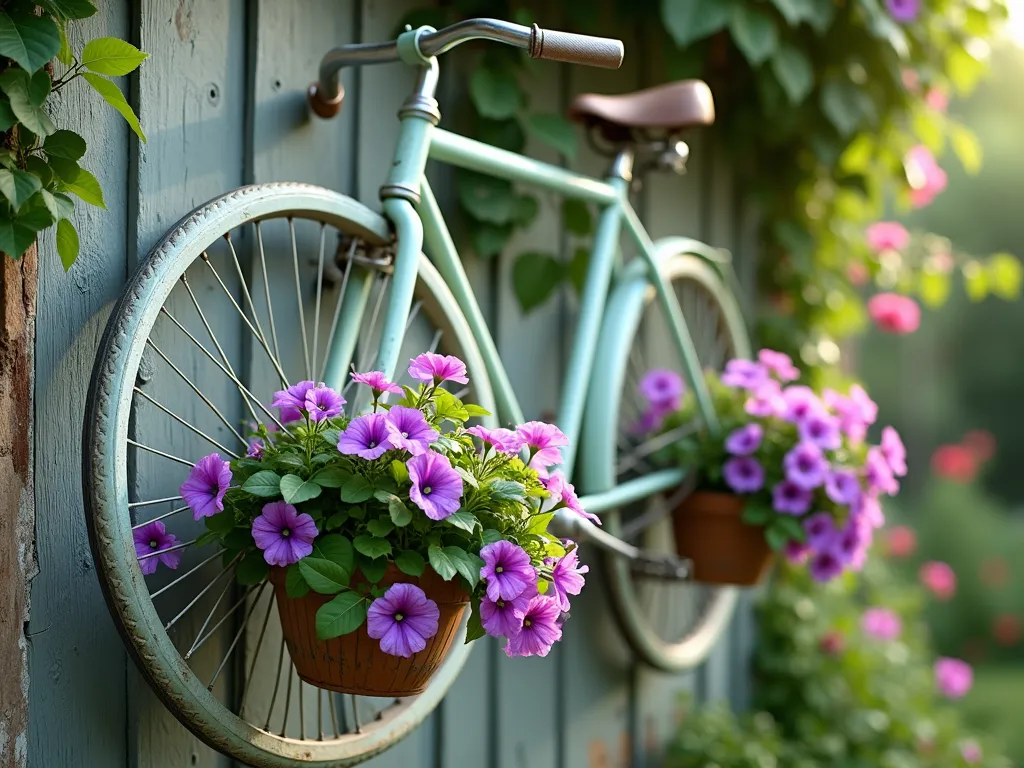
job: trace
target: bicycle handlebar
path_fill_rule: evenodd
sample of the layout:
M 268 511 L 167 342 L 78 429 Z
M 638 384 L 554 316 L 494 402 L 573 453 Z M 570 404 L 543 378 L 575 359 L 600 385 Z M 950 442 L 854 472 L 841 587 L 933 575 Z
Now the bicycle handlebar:
M 527 50 L 532 58 L 618 69 L 622 62 L 625 48 L 620 40 L 541 29 L 536 23 L 530 27 L 494 19 L 481 18 L 462 21 L 437 31 L 421 33 L 417 39 L 419 53 L 426 58 L 436 57 L 469 40 L 480 39 L 503 43 Z M 344 94 L 339 81 L 339 72 L 346 66 L 386 63 L 399 60 L 398 41 L 384 43 L 343 45 L 329 51 L 320 61 L 319 80 L 310 86 L 307 99 L 315 113 L 324 118 L 334 117 L 340 110 Z

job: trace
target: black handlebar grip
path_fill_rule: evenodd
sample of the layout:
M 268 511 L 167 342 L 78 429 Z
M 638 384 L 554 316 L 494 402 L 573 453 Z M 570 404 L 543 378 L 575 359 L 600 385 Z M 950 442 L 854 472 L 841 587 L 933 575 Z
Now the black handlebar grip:
M 621 41 L 613 39 L 596 37 L 542 29 L 535 23 L 532 28 L 529 51 L 531 57 L 614 69 L 620 67 L 624 56 L 624 47 Z

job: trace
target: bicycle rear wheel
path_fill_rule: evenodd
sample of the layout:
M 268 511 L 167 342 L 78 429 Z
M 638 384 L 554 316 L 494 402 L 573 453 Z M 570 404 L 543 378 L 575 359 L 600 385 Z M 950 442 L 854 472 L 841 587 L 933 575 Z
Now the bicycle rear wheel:
M 267 184 L 240 189 L 203 206 L 181 221 L 151 252 L 125 290 L 110 319 L 95 363 L 84 433 L 84 490 L 91 546 L 105 597 L 123 638 L 147 680 L 175 716 L 209 745 L 247 764 L 269 768 L 325 768 L 358 764 L 403 738 L 434 709 L 463 666 L 470 647 L 458 642 L 424 694 L 406 699 L 371 699 L 333 694 L 300 681 L 291 665 L 266 580 L 250 584 L 235 562 L 224 562 L 213 548 L 197 553 L 195 539 L 204 527 L 191 519 L 177 490 L 193 462 L 215 450 L 225 458 L 247 452 L 242 420 L 273 420 L 265 405 L 283 382 L 322 378 L 336 333 L 348 323 L 359 329 L 351 358 L 357 370 L 371 370 L 389 285 L 387 265 L 376 249 L 389 243 L 387 221 L 355 201 L 328 190 L 301 184 Z M 441 277 L 422 256 L 415 300 L 401 351 L 407 358 L 433 347 L 460 356 L 468 363 L 473 401 L 494 412 L 492 392 L 472 335 Z M 162 550 L 179 562 L 141 570 L 134 533 L 156 519 L 182 544 Z M 337 254 L 341 259 L 333 289 L 323 281 Z
M 595 370 L 602 372 L 592 380 L 585 433 L 581 483 L 585 494 L 607 488 L 608 478 L 621 482 L 656 469 L 650 457 L 665 440 L 648 436 L 639 427 L 643 404 L 637 388 L 644 374 L 655 368 L 685 371 L 650 282 L 643 276 L 622 283 L 610 296 Z M 738 595 L 735 589 L 635 573 L 628 560 L 613 554 L 605 554 L 604 569 L 613 609 L 626 639 L 641 658 L 655 668 L 670 671 L 685 670 L 703 662 L 727 627 Z M 679 302 L 702 368 L 720 370 L 730 358 L 750 356 L 750 345 L 740 309 L 718 275 L 705 259 L 686 253 L 671 254 L 659 267 Z M 676 554 L 669 506 L 678 502 L 686 487 L 601 514 L 605 529 L 651 554 Z M 684 425 L 677 437 L 701 424 Z

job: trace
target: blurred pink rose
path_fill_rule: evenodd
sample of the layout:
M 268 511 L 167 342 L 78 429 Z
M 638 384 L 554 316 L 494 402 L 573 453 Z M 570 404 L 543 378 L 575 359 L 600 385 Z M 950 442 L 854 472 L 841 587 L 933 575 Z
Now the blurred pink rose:
M 902 632 L 902 623 L 900 617 L 894 612 L 885 608 L 868 608 L 862 616 L 861 627 L 865 634 L 879 640 L 896 640 Z
M 961 698 L 971 689 L 973 682 L 973 671 L 970 665 L 959 659 L 947 657 L 941 657 L 935 662 L 934 671 L 936 684 L 942 694 L 951 699 Z
M 888 553 L 895 557 L 909 557 L 916 549 L 916 534 L 910 527 L 903 525 L 893 527 L 888 533 L 887 537 Z
M 919 577 L 922 584 L 939 600 L 946 601 L 950 599 L 955 595 L 957 584 L 956 574 L 947 563 L 939 561 L 931 561 L 923 564 L 919 571 Z
M 939 112 L 944 112 L 948 109 L 949 97 L 945 91 L 939 88 L 930 88 L 925 96 L 925 103 L 932 109 Z
M 910 236 L 905 227 L 897 222 L 876 222 L 868 227 L 866 231 L 866 237 L 869 247 L 877 253 L 887 250 L 903 250 L 910 243 Z
M 908 182 L 911 188 L 911 202 L 914 207 L 919 208 L 930 204 L 938 194 L 944 190 L 947 185 L 947 176 L 945 172 L 938 164 L 930 150 L 921 144 L 910 149 L 905 157 L 904 164 Z
M 896 334 L 908 334 L 917 330 L 920 323 L 920 308 L 914 299 L 894 293 L 881 293 L 874 296 L 868 301 L 867 308 L 870 315 L 879 329 L 885 332 Z

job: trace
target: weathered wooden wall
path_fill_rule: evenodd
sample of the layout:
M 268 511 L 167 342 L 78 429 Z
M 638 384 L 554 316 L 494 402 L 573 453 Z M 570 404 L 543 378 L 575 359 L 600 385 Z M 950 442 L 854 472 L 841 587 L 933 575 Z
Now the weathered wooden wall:
M 229 765 L 173 720 L 149 691 L 123 650 L 96 584 L 80 503 L 80 424 L 93 356 L 113 298 L 155 240 L 193 207 L 242 183 L 295 179 L 330 186 L 375 206 L 396 131 L 395 111 L 411 84 L 411 73 L 396 64 L 346 73 L 346 109 L 333 123 L 309 118 L 303 94 L 322 52 L 340 42 L 384 39 L 407 9 L 423 5 L 422 0 L 177 0 L 105 1 L 98 16 L 75 26 L 74 38 L 122 35 L 151 54 L 130 89 L 150 142 L 139 146 L 116 115 L 82 90 L 70 89 L 58 118 L 81 125 L 91 148 L 85 162 L 98 175 L 107 197 L 107 211 L 78 207 L 83 257 L 65 277 L 50 238 L 41 243 L 36 381 L 36 493 L 39 575 L 32 586 L 30 764 L 39 768 Z M 604 768 L 658 764 L 659 748 L 674 726 L 678 693 L 687 689 L 706 699 L 746 697 L 749 615 L 742 609 L 732 632 L 699 671 L 677 676 L 658 675 L 637 663 L 612 624 L 598 577 L 593 579 L 567 625 L 565 639 L 548 658 L 508 661 L 495 643 L 481 643 L 445 703 L 415 734 L 370 765 L 382 768 L 497 766 L 504 768 Z M 566 291 L 537 312 L 522 316 L 511 290 L 512 254 L 531 247 L 551 248 L 564 240 L 555 206 L 547 204 L 529 232 L 518 237 L 503 257 L 486 263 L 467 255 L 468 268 L 530 418 L 554 411 L 576 300 Z M 735 251 L 742 276 L 752 270 L 751 238 L 727 172 L 710 143 L 696 140 L 689 176 L 652 178 L 638 195 L 638 207 L 653 235 L 689 233 Z M 549 64 L 531 88 L 531 103 L 544 110 L 560 111 L 575 91 L 630 91 L 658 76 L 642 37 L 627 29 L 627 65 L 615 74 Z M 442 110 L 451 114 L 462 95 L 459 77 L 443 81 Z M 583 148 L 574 167 L 599 175 L 605 160 Z M 444 169 L 430 170 L 443 201 L 450 197 Z M 545 146 L 531 145 L 527 152 L 552 162 L 558 158 Z

